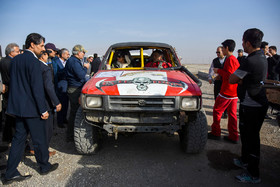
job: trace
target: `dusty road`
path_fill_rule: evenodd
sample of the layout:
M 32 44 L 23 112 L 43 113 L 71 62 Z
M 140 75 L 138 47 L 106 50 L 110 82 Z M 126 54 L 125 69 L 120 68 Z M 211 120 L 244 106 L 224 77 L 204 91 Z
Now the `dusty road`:
M 103 142 L 103 146 L 101 150 L 97 155 L 87 156 L 78 155 L 74 147 L 74 143 L 65 143 L 65 129 L 55 129 L 55 135 L 52 140 L 51 148 L 57 151 L 57 154 L 50 159 L 51 163 L 59 162 L 60 166 L 56 171 L 46 176 L 40 176 L 37 172 L 37 167 L 34 157 L 30 156 L 25 157 L 19 168 L 20 172 L 23 174 L 28 172 L 34 176 L 26 182 L 18 183 L 13 183 L 13 186 L 229 186 L 246 186 L 235 181 L 233 177 L 243 171 L 232 165 L 232 159 L 240 154 L 241 144 L 235 145 L 222 141 L 208 140 L 205 150 L 199 154 L 185 154 L 180 149 L 178 136 L 176 135 L 169 137 L 163 134 L 141 134 L 125 136 L 119 136 L 118 140 L 114 140 L 114 137 L 109 137 Z M 275 120 L 266 120 L 261 131 L 261 173 L 262 183 L 258 186 L 280 186 L 280 131 Z M 209 129 L 212 122 L 212 108 L 214 104 L 213 95 L 213 85 L 209 85 L 207 81 L 203 80 L 203 84 L 202 88 L 203 94 L 203 106 L 206 111 Z M 208 69 L 208 66 L 203 66 L 188 66 L 192 72 L 197 73 L 197 69 Z M 227 134 L 226 125 L 226 120 L 222 119 L 223 136 Z M 1 159 L 1 163 L 6 160 Z

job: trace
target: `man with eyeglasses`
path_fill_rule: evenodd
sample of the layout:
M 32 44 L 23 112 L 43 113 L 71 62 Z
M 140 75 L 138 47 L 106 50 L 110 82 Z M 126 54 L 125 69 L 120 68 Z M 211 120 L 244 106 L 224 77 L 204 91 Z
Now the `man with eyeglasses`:
M 214 83 L 214 95 L 215 101 L 221 89 L 222 83 L 222 77 L 214 72 L 214 68 L 218 68 L 222 69 L 225 61 L 226 60 L 226 56 L 223 54 L 222 50 L 222 46 L 218 46 L 216 51 L 217 57 L 214 59 L 213 60 L 211 65 L 209 69 L 208 80 L 210 84 Z M 227 118 L 227 110 L 225 110 L 222 117 L 225 118 Z
M 219 46 L 216 51 L 217 57 L 214 59 L 213 60 L 211 65 L 209 69 L 208 80 L 210 84 L 214 83 L 214 95 L 215 101 L 220 91 L 222 83 L 222 77 L 214 73 L 213 69 L 215 68 L 219 68 L 222 69 L 223 67 L 224 62 L 226 58 L 223 53 L 222 50 L 222 46 Z
M 75 45 L 72 50 L 72 56 L 67 60 L 65 68 L 66 73 L 66 77 L 68 85 L 67 92 L 69 98 L 70 104 L 70 114 L 67 126 L 67 140 L 65 141 L 69 142 L 74 141 L 74 122 L 77 110 L 78 110 L 79 106 L 79 97 L 81 93 L 82 88 L 86 81 L 86 73 L 90 66 L 89 63 L 84 63 L 82 64 L 81 60 L 83 59 L 86 52 L 87 52 L 82 45 Z

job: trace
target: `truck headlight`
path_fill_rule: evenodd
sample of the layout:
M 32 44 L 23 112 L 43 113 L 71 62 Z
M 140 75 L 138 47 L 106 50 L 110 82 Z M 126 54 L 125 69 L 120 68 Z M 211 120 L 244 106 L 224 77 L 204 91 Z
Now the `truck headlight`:
M 95 97 L 90 96 L 86 97 L 86 103 L 87 107 L 92 108 L 97 108 L 102 106 L 102 98 L 100 97 Z
M 185 97 L 187 98 L 183 98 L 181 102 L 181 109 L 185 110 L 196 109 L 198 108 L 198 99 L 195 97 Z

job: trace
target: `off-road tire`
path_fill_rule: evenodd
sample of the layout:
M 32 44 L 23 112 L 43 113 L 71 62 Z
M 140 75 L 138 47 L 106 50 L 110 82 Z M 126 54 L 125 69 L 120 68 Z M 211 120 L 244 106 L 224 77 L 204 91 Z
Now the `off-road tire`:
M 178 133 L 179 133 L 181 147 L 184 152 L 189 153 L 197 153 L 201 152 L 204 148 L 206 144 L 207 140 L 207 131 L 208 133 L 207 124 L 207 119 L 204 110 L 201 110 L 194 115 L 194 116 L 189 118 L 189 122 L 186 123 Z
M 98 150 L 100 146 L 100 129 L 89 124 L 86 120 L 83 112 L 81 107 L 77 110 L 74 126 L 74 139 L 76 150 L 81 154 L 95 154 Z

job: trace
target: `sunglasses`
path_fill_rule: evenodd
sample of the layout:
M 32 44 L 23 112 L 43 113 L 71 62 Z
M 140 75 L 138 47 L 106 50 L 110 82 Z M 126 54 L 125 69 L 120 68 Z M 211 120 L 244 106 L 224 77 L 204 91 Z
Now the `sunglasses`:
M 220 52 L 215 52 L 218 54 L 220 54 Z

